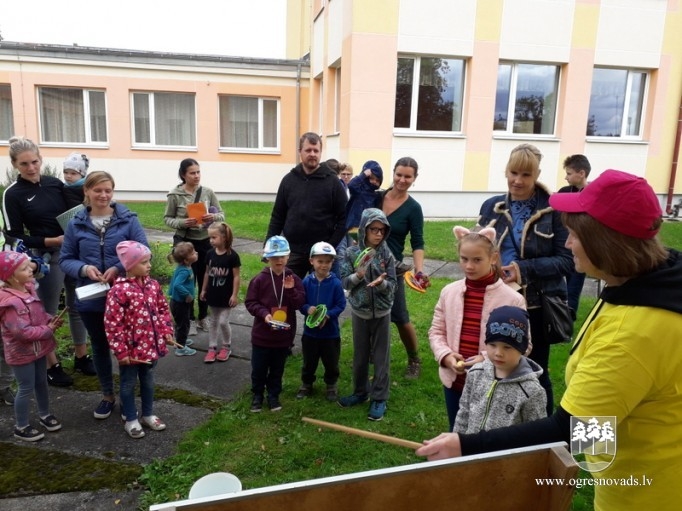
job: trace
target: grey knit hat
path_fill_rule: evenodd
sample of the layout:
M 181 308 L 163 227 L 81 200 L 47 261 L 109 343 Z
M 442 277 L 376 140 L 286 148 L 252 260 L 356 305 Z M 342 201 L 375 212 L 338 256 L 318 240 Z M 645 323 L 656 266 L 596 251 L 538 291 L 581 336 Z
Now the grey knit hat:
M 68 157 L 64 160 L 63 167 L 64 170 L 72 170 L 76 171 L 83 177 L 85 177 L 87 173 L 89 165 L 89 160 L 86 155 L 74 152 L 68 155 Z

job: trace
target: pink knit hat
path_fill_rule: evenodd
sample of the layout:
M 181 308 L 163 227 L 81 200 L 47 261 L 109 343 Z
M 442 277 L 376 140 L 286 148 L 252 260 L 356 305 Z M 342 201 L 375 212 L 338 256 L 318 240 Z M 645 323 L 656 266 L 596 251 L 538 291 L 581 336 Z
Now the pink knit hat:
M 12 251 L 0 252 L 0 280 L 7 282 L 10 277 L 12 277 L 17 268 L 25 261 L 30 258 L 25 254 Z
M 136 241 L 123 241 L 117 244 L 116 249 L 117 254 L 122 264 L 127 271 L 129 270 L 137 264 L 143 259 L 151 254 L 150 248 Z

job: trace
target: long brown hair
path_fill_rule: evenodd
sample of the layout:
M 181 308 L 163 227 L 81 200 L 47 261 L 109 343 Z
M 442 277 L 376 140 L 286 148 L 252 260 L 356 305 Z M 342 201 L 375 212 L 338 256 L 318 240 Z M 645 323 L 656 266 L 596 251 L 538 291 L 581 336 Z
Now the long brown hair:
M 633 277 L 650 271 L 666 260 L 668 253 L 657 236 L 650 239 L 644 239 L 636 238 L 622 234 L 606 226 L 585 213 L 562 213 L 561 217 L 565 226 L 572 231 L 579 240 L 586 255 L 594 266 L 606 274 L 616 277 Z M 651 228 L 657 229 L 663 221 L 659 217 Z

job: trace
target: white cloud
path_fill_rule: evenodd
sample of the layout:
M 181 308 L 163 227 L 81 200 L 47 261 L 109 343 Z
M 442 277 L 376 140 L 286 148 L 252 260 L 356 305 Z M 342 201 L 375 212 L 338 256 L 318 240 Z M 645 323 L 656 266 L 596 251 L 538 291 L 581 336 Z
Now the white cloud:
M 261 0 L 254 2 L 247 0 L 121 0 L 105 2 L 95 2 L 91 0 L 70 0 L 62 2 L 51 0 L 33 0 L 22 11 L 14 10 L 9 16 L 6 10 L 0 22 L 0 33 L 6 41 L 87 46 L 186 53 L 200 53 L 236 56 L 278 58 L 285 58 L 286 1 L 282 0 Z

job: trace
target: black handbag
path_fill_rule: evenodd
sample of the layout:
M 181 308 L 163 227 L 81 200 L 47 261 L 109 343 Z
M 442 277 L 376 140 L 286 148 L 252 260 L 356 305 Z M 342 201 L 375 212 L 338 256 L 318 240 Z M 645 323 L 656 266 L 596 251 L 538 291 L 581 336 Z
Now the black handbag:
M 567 301 L 557 296 L 550 296 L 541 291 L 540 293 L 544 334 L 546 339 L 551 344 L 566 342 L 570 341 L 573 333 L 573 322 Z

